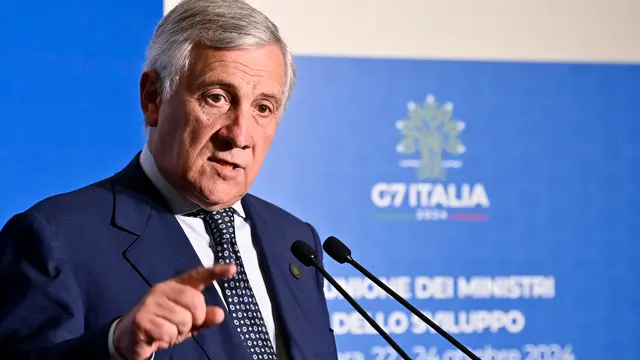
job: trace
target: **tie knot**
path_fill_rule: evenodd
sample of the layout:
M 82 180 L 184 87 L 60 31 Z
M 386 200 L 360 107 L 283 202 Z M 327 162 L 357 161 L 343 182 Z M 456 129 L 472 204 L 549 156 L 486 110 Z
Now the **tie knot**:
M 225 208 L 227 209 L 223 209 L 216 211 L 212 212 L 208 212 L 206 216 L 205 214 L 205 219 L 211 221 L 209 222 L 220 224 L 220 223 L 233 222 L 233 209 L 231 208 Z

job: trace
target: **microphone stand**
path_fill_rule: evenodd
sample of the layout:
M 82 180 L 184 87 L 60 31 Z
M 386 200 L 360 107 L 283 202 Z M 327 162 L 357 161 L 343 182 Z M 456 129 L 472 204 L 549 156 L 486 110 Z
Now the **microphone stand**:
M 387 342 L 404 360 L 411 360 L 408 354 L 385 332 L 364 310 L 337 282 L 317 261 L 314 257 L 312 260 L 313 266 L 321 272 L 322 274 L 331 284 L 365 319 Z
M 409 310 L 443 337 L 472 360 L 481 360 L 481 359 L 430 319 L 399 295 L 380 280 L 362 266 L 349 255 L 346 258 L 346 262 L 350 264 L 369 279 Z
M 370 316 L 340 285 L 324 268 L 318 259 L 314 248 L 302 240 L 296 240 L 291 246 L 291 251 L 294 256 L 307 267 L 314 266 L 322 275 L 326 279 L 332 284 L 349 303 L 352 307 L 356 309 L 359 313 L 385 340 L 404 360 L 412 360 L 409 356 Z

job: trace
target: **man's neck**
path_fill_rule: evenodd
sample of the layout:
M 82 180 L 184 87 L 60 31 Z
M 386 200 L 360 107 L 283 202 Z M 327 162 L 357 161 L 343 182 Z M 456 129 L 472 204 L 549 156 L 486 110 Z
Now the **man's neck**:
M 159 191 L 165 199 L 172 211 L 176 214 L 182 214 L 197 210 L 201 207 L 189 200 L 172 187 L 165 179 L 160 172 L 156 165 L 152 154 L 147 144 L 145 144 L 140 156 L 140 163 L 143 170 L 152 183 Z

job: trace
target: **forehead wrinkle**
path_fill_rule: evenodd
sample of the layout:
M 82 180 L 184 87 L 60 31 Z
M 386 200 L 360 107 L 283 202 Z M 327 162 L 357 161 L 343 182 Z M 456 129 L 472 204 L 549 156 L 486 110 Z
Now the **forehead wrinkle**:
M 218 72 L 223 74 L 229 71 L 235 72 L 239 74 L 239 78 L 244 82 L 248 84 L 253 84 L 254 89 L 258 84 L 258 80 L 257 78 L 261 79 L 265 77 L 269 70 L 267 69 L 256 69 L 237 61 L 225 60 L 215 60 L 209 63 L 212 69 L 209 73 L 214 72 Z M 220 67 L 215 65 L 218 63 L 225 63 L 239 66 L 231 66 L 230 65 L 231 69 L 220 69 Z M 224 77 L 224 75 L 216 74 L 215 77 Z M 212 77 L 210 75 L 206 77 Z
M 263 69 L 257 68 L 252 67 L 240 61 L 235 60 L 223 59 L 213 59 L 207 63 L 215 70 L 217 63 L 224 63 L 233 65 L 237 65 L 237 67 L 234 67 L 234 70 L 238 71 L 250 76 L 263 76 L 270 70 L 269 67 Z
M 234 64 L 240 65 L 240 68 L 234 68 L 234 70 L 240 73 L 240 77 L 245 83 L 249 84 L 253 84 L 254 91 L 259 84 L 259 80 L 265 77 L 268 72 L 268 69 L 256 69 L 249 66 L 236 61 L 230 61 Z

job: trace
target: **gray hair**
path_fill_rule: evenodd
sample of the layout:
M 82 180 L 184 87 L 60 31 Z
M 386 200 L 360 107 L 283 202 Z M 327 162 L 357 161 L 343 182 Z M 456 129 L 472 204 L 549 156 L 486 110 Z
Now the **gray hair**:
M 295 85 L 296 73 L 292 55 L 280 34 L 277 26 L 265 15 L 242 0 L 183 0 L 170 11 L 159 23 L 147 50 L 147 59 L 144 70 L 154 70 L 159 74 L 162 97 L 166 99 L 175 91 L 181 74 L 189 67 L 191 49 L 195 43 L 200 43 L 216 49 L 232 49 L 274 44 L 279 45 L 285 60 L 285 79 L 284 98 L 286 103 Z

